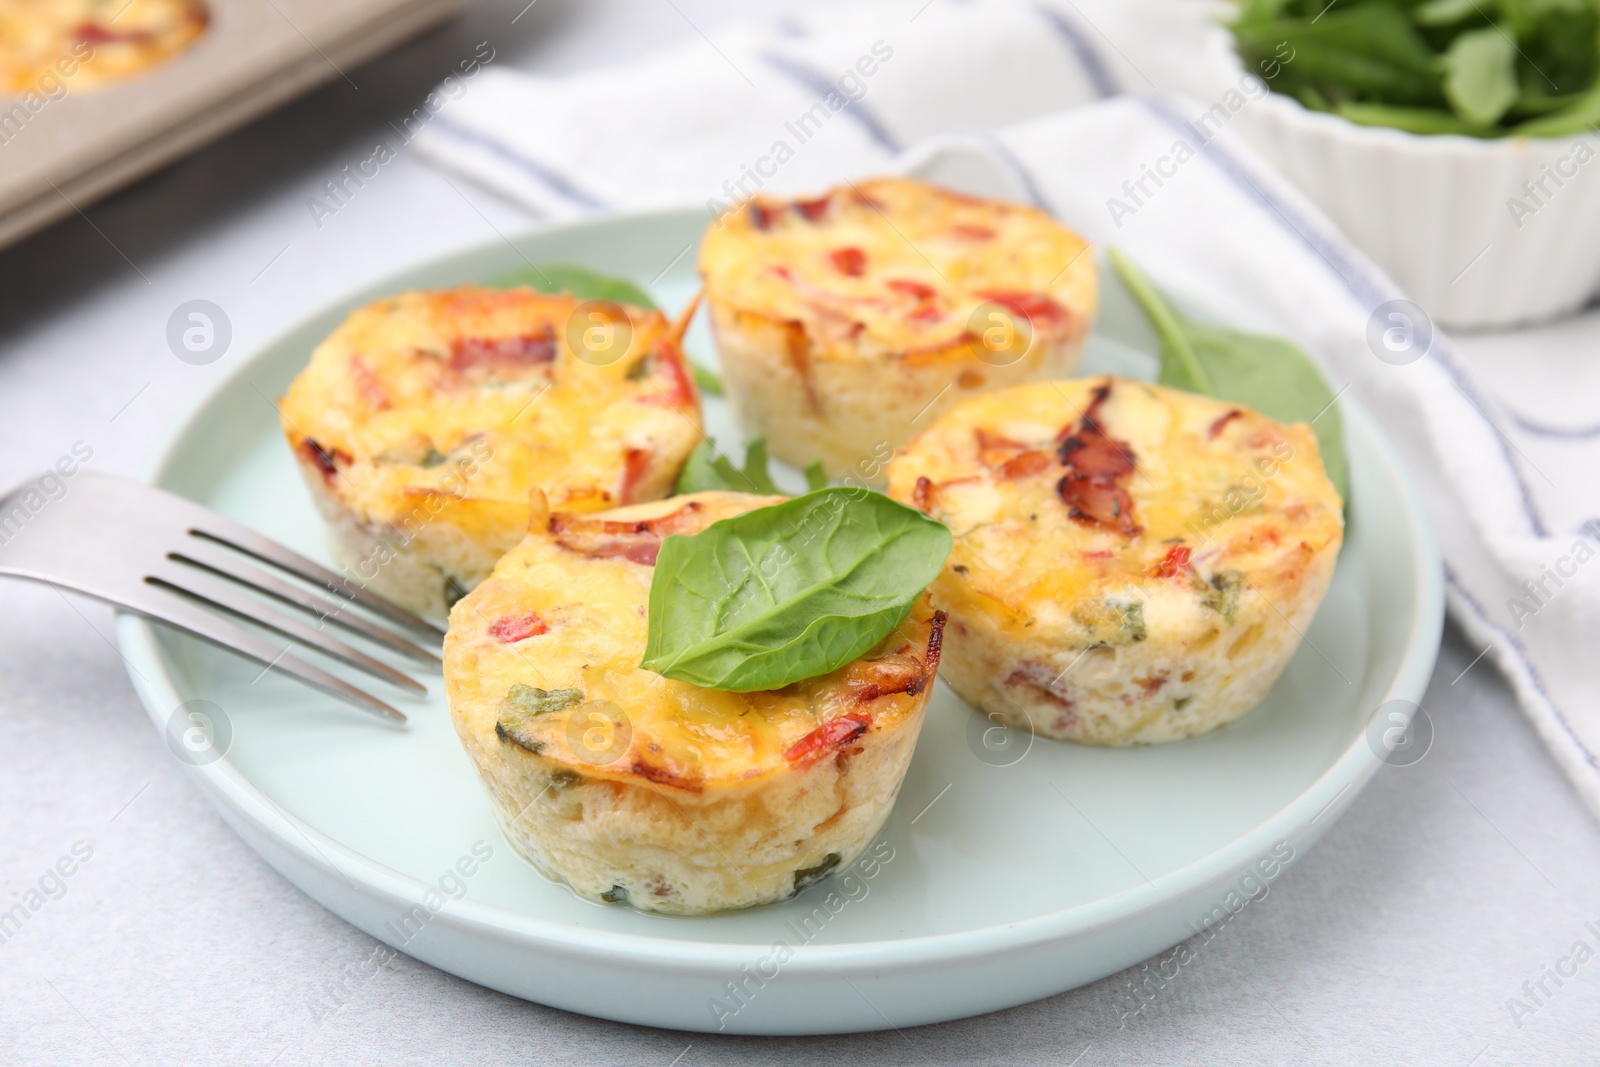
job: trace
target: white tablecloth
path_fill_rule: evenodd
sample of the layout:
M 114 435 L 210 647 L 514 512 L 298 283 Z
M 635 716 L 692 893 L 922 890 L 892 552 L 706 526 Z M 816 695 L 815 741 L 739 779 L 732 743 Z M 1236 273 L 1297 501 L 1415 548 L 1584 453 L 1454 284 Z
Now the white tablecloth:
M 365 966 L 377 944 L 304 897 L 241 844 L 192 785 L 138 707 L 112 642 L 109 611 L 27 585 L 0 584 L 0 910 L 36 891 L 47 900 L 21 927 L 0 924 L 0 1063 L 220 1064 L 531 1063 L 693 1065 L 806 1062 L 1115 1064 L 1592 1064 L 1600 1042 L 1600 962 L 1572 960 L 1576 941 L 1599 948 L 1600 834 L 1491 668 L 1468 665 L 1477 651 L 1451 633 L 1425 705 L 1437 730 L 1433 750 L 1416 766 L 1386 768 L 1325 840 L 1170 981 L 1150 981 L 1154 1003 L 1124 1028 L 1119 1016 L 1138 969 L 1037 1004 L 941 1027 L 824 1039 L 736 1039 L 643 1030 L 517 1002 L 401 957 L 381 969 Z M 365 69 L 277 115 L 0 256 L 0 483 L 9 485 L 83 444 L 95 469 L 136 473 L 165 429 L 219 370 L 322 302 L 406 263 L 526 225 L 523 212 L 401 153 L 332 215 L 315 219 L 305 202 L 346 165 L 354 167 L 444 73 L 489 39 L 499 61 L 553 74 L 616 62 L 752 13 L 750 6 L 724 3 L 486 0 L 463 20 Z M 180 363 L 164 339 L 171 310 L 191 298 L 217 302 L 234 327 L 229 353 L 210 367 Z M 1529 335 L 1459 339 L 1459 346 L 1487 377 L 1516 373 L 1515 353 L 1533 343 L 1595 348 L 1600 326 L 1592 317 Z

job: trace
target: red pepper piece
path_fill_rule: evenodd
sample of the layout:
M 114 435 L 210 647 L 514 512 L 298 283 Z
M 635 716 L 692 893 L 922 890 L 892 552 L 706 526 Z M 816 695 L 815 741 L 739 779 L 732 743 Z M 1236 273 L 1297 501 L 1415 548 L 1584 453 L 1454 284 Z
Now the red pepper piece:
M 1174 578 L 1193 571 L 1191 562 L 1192 552 L 1190 547 L 1180 545 L 1173 547 L 1159 563 L 1153 568 L 1153 576 L 1163 578 Z
M 795 201 L 794 207 L 803 217 L 810 221 L 818 221 L 826 214 L 830 201 L 829 196 L 825 195 L 815 199 Z
M 552 328 L 547 327 L 542 333 L 505 338 L 460 338 L 453 344 L 448 364 L 452 370 L 460 372 L 479 367 L 528 367 L 552 362 L 555 358 L 555 340 Z
M 504 616 L 489 626 L 489 634 L 502 644 L 515 643 L 548 632 L 548 627 L 536 612 Z
M 1026 319 L 1035 330 L 1044 327 L 1054 328 L 1065 324 L 1069 317 L 1067 310 L 1051 297 L 1043 293 L 1012 291 L 991 291 L 977 294 L 982 298 L 1001 305 Z
M 784 758 L 791 763 L 813 762 L 828 751 L 845 745 L 864 734 L 870 726 L 870 720 L 866 715 L 855 713 L 846 713 L 827 722 L 812 731 L 793 744 L 784 754 Z
M 890 279 L 884 284 L 892 291 L 907 295 L 921 301 L 930 300 L 935 296 L 935 289 L 921 282 L 908 279 Z
M 1230 421 L 1241 416 L 1242 412 L 1237 409 L 1233 409 L 1217 419 L 1211 424 L 1208 430 L 1208 440 L 1215 440 L 1223 431 Z
M 831 258 L 834 265 L 840 272 L 848 276 L 859 277 L 866 271 L 866 255 L 859 247 L 849 246 L 834 250 L 831 254 Z

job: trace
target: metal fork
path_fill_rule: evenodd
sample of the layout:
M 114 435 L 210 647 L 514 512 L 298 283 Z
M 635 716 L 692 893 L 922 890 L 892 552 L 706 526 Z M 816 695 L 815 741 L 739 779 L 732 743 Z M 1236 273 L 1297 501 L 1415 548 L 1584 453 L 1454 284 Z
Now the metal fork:
M 425 692 L 424 685 L 326 632 L 318 624 L 333 623 L 414 660 L 438 666 L 439 656 L 347 609 L 354 603 L 391 623 L 436 641 L 443 635 L 438 628 L 330 570 L 233 521 L 172 493 L 123 479 L 84 472 L 69 480 L 55 479 L 66 490 L 53 498 L 42 489 L 49 472 L 0 497 L 0 575 L 30 579 L 82 593 L 145 617 L 167 623 L 393 721 L 406 721 L 401 711 L 225 617 L 231 615 L 248 620 L 357 669 L 414 692 Z M 273 608 L 253 591 L 314 616 L 316 624 Z M 320 589 L 316 593 L 253 564 L 267 563 Z

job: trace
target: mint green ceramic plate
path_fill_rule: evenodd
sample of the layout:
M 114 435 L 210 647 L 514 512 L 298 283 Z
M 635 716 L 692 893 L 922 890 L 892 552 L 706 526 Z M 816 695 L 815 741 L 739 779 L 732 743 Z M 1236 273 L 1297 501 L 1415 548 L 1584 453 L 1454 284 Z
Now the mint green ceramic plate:
M 585 902 L 541 878 L 503 842 L 473 770 L 453 734 L 437 677 L 426 700 L 395 699 L 411 720 L 400 730 L 196 641 L 128 616 L 117 627 L 137 688 L 156 726 L 165 731 L 186 700 L 213 701 L 227 752 L 193 771 L 238 833 L 293 883 L 349 922 L 418 959 L 497 990 L 577 1012 L 660 1027 L 765 1034 L 844 1032 L 945 1021 L 1037 999 L 1116 972 L 1173 944 L 1298 861 L 1382 763 L 1367 738 L 1374 713 L 1388 702 L 1419 700 L 1437 652 L 1442 616 L 1440 563 L 1416 495 L 1391 448 L 1361 409 L 1346 403 L 1353 496 L 1346 541 L 1333 584 L 1304 644 L 1267 700 L 1237 724 L 1205 738 L 1158 748 L 1108 751 L 996 733 L 947 689 L 936 693 L 902 794 L 871 860 L 780 905 L 701 919 L 665 918 Z M 239 364 L 182 423 L 151 466 L 150 480 L 207 504 L 317 558 L 325 556 L 321 529 L 283 441 L 272 404 L 347 310 L 386 293 L 490 278 L 526 262 L 575 262 L 641 281 L 671 310 L 695 289 L 694 248 L 707 218 L 684 211 L 558 225 L 411 269 L 337 303 Z M 1087 349 L 1084 370 L 1148 376 L 1155 366 L 1142 317 L 1109 280 L 1101 322 Z M 711 399 L 707 423 L 726 448 L 738 440 L 724 405 Z M 691 334 L 690 354 L 711 360 L 710 336 Z

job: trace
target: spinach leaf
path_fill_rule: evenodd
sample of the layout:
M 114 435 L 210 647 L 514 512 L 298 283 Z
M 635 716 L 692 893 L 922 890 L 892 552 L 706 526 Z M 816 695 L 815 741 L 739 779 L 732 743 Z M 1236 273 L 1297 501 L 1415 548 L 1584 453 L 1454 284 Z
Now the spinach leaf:
M 1483 9 L 1477 0 L 1428 0 L 1415 8 L 1411 14 L 1412 18 L 1420 27 L 1441 27 L 1482 16 Z
M 511 686 L 503 702 L 503 706 L 516 709 L 527 714 L 535 715 L 560 710 L 582 701 L 584 696 L 583 690 L 576 688 L 545 690 L 519 683 Z
M 1336 113 L 1351 121 L 1362 125 L 1383 126 L 1418 134 L 1453 134 L 1484 137 L 1494 135 L 1497 131 L 1467 122 L 1448 111 L 1434 108 L 1404 107 L 1384 104 L 1346 102 L 1334 109 Z
M 1583 0 L 1243 0 L 1231 27 L 1245 65 L 1270 72 L 1271 90 L 1297 98 L 1310 109 L 1335 112 L 1360 124 L 1389 126 L 1417 134 L 1566 137 L 1600 126 L 1600 1 Z
M 764 438 L 756 436 L 745 443 L 745 468 L 739 468 L 728 458 L 718 453 L 713 443 L 707 438 L 694 450 L 681 472 L 674 491 L 676 495 L 713 490 L 775 495 L 787 495 L 772 481 Z
M 1341 420 L 1334 394 L 1310 358 L 1300 348 L 1287 340 L 1237 331 L 1187 319 L 1170 306 L 1138 268 L 1115 248 L 1109 251 L 1110 262 L 1148 316 L 1160 340 L 1160 384 L 1236 402 L 1284 423 L 1308 422 L 1317 437 L 1324 469 L 1341 498 L 1348 497 L 1348 475 Z
M 742 469 L 725 456 L 720 455 L 710 440 L 705 440 L 694 450 L 679 477 L 674 490 L 675 495 L 711 490 L 788 495 L 772 481 L 764 437 L 755 437 L 746 442 L 745 464 Z M 828 479 L 820 459 L 807 466 L 803 471 L 809 492 L 828 486 Z
M 737 691 L 767 690 L 831 672 L 867 652 L 905 619 L 916 599 L 939 572 L 953 544 L 949 529 L 920 512 L 871 491 L 832 487 L 715 523 L 694 536 L 669 536 L 661 545 L 649 596 L 647 643 L 641 666 L 670 678 L 709 688 Z
M 721 376 L 715 372 L 703 367 L 696 363 L 691 362 L 690 367 L 696 386 L 702 393 L 720 397 L 724 395 L 725 391 Z
M 1446 68 L 1444 92 L 1456 114 L 1470 123 L 1486 127 L 1497 123 L 1517 99 L 1519 93 L 1515 67 L 1517 55 L 1515 42 L 1499 27 L 1491 26 L 1462 34 L 1454 39 L 1444 57 Z
M 492 287 L 508 288 L 525 285 L 539 292 L 550 294 L 569 293 L 580 301 L 603 300 L 649 309 L 658 307 L 647 293 L 630 281 L 606 275 L 575 265 L 550 264 L 516 269 L 497 276 L 486 283 Z
M 1567 106 L 1554 112 L 1522 123 L 1512 128 L 1511 132 L 1517 136 L 1538 137 L 1564 137 L 1586 132 L 1595 132 L 1600 126 L 1600 84 Z
M 1242 55 L 1253 63 L 1283 56 L 1279 49 L 1287 46 L 1293 58 L 1282 61 L 1280 76 L 1272 82 L 1275 89 L 1292 92 L 1309 85 L 1334 102 L 1354 98 L 1373 98 L 1393 103 L 1418 104 L 1443 103 L 1437 59 L 1425 39 L 1402 11 L 1388 3 L 1365 3 L 1344 11 L 1337 10 L 1317 18 L 1285 18 L 1248 25 L 1236 24 L 1234 30 Z

